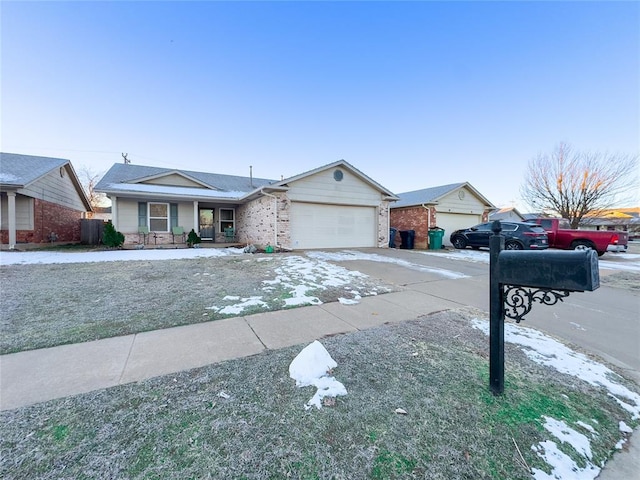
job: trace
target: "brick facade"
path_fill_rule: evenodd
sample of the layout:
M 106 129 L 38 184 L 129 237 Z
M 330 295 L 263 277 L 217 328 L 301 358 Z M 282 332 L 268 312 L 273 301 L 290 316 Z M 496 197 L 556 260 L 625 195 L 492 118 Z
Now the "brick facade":
M 16 243 L 46 243 L 52 241 L 50 235 L 54 232 L 56 239 L 53 241 L 62 242 L 79 242 L 81 229 L 80 222 L 85 212 L 75 210 L 56 204 L 38 199 L 34 199 L 34 209 L 33 216 L 34 230 L 16 230 Z M 9 238 L 8 230 L 2 230 L 0 233 L 1 244 L 8 244 Z
M 413 207 L 399 208 L 391 209 L 390 217 L 391 221 L 389 225 L 399 231 L 404 230 L 415 230 L 414 248 L 419 249 L 428 249 L 428 235 L 429 227 L 436 225 L 436 211 L 434 207 L 411 206 Z M 401 238 L 398 232 L 395 239 L 396 248 L 401 246 Z
M 236 221 L 239 226 L 237 233 L 239 242 L 253 244 L 263 249 L 267 244 L 287 249 L 291 248 L 291 242 L 289 214 L 291 202 L 286 193 L 274 193 L 274 197 L 268 196 L 259 198 L 239 207 L 236 212 Z M 274 228 L 275 216 L 274 212 L 277 207 L 277 240 Z
M 390 206 L 389 202 L 381 202 L 381 203 L 378 209 L 378 248 L 388 248 L 389 244 L 389 233 L 390 235 L 389 224 Z

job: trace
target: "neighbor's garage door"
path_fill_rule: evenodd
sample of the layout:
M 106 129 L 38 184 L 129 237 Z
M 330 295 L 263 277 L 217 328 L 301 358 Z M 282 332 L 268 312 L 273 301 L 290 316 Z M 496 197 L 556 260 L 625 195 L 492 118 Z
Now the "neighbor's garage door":
M 467 214 L 442 213 L 437 212 L 437 226 L 445 229 L 443 241 L 444 245 L 451 245 L 449 238 L 452 232 L 459 229 L 464 229 L 483 222 L 481 215 Z
M 292 202 L 290 212 L 290 222 L 292 247 L 296 249 L 325 248 L 372 247 L 376 246 L 377 229 L 376 224 L 376 211 L 375 207 L 343 206 Z

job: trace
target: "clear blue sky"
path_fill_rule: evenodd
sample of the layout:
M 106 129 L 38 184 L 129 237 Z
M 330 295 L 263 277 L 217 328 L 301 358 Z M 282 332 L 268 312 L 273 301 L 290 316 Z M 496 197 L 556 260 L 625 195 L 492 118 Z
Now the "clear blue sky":
M 68 158 L 79 172 L 83 167 L 102 174 L 126 152 L 131 163 L 248 176 L 250 164 L 256 177 L 285 178 L 343 158 L 395 193 L 467 181 L 498 207 L 515 202 L 520 209 L 519 189 L 527 162 L 541 152 L 550 152 L 562 141 L 580 150 L 632 153 L 640 152 L 640 2 L 303 2 L 21 2 L 3 1 L 1 6 L 2 124 L 1 151 Z

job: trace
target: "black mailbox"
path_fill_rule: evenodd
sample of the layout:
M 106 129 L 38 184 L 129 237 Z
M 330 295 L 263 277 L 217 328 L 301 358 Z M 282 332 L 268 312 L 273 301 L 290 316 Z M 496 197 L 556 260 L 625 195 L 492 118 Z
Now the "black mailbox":
M 500 284 L 557 290 L 572 291 L 592 291 L 600 287 L 599 272 L 597 253 L 592 250 L 564 251 L 508 251 L 504 250 L 499 252 L 498 261 L 498 276 Z
M 501 221 L 494 221 L 492 225 L 493 235 L 489 237 L 490 249 L 490 327 L 490 361 L 489 370 L 491 391 L 495 394 L 501 394 L 504 389 L 504 320 L 506 316 L 519 322 L 531 311 L 534 301 L 546 305 L 554 305 L 574 292 L 592 291 L 599 288 L 599 270 L 597 254 L 594 250 L 570 251 L 504 251 L 505 238 L 501 233 Z

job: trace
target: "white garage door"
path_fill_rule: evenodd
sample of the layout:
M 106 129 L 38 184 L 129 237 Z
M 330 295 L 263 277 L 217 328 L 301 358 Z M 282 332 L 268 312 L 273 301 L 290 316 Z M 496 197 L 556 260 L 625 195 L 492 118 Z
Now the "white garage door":
M 292 247 L 296 249 L 372 247 L 376 246 L 377 229 L 376 224 L 376 209 L 372 207 L 346 206 L 336 206 L 319 204 L 292 202 L 290 212 L 290 220 Z
M 467 214 L 443 213 L 437 212 L 437 226 L 445 229 L 443 241 L 443 244 L 447 245 L 451 245 L 449 238 L 452 232 L 459 229 L 464 229 L 483 222 L 481 215 Z

